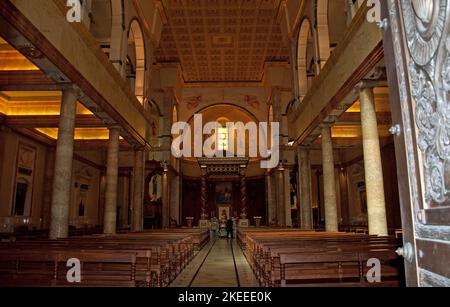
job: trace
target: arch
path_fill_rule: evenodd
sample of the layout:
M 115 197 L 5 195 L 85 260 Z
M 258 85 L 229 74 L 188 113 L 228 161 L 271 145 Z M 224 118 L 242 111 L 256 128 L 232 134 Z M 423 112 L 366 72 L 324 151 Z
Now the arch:
M 261 122 L 260 121 L 254 114 L 245 108 L 236 104 L 230 103 L 216 103 L 218 104 L 214 104 L 207 106 L 206 106 L 198 110 L 193 114 L 190 116 L 186 122 L 189 123 L 193 122 L 194 116 L 194 115 L 198 114 L 203 113 L 209 109 L 223 106 L 224 107 L 233 107 L 245 113 L 250 117 L 257 123 Z
M 215 122 L 219 121 L 223 129 L 224 121 L 234 123 L 241 122 L 245 124 L 252 123 L 256 124 L 256 132 L 259 136 L 255 139 L 251 138 L 247 132 L 245 139 L 237 139 L 236 130 L 233 134 L 232 130 L 228 132 L 228 137 L 234 149 L 235 155 L 239 146 L 244 146 L 239 148 L 245 148 L 246 155 L 250 155 L 251 152 L 255 153 L 255 146 L 256 148 L 256 155 L 258 155 L 258 149 L 260 145 L 259 137 L 267 139 L 266 131 L 259 128 L 260 120 L 253 114 L 245 108 L 241 106 L 229 103 L 219 103 L 207 106 L 196 112 L 186 121 L 190 127 L 191 131 L 191 144 L 194 144 L 195 140 L 195 128 L 199 128 L 194 125 L 198 124 L 194 121 L 194 117 L 197 113 L 202 115 L 202 129 L 206 123 Z M 202 135 L 203 141 L 204 141 L 209 137 L 206 135 Z M 191 157 L 194 153 L 194 145 L 191 148 Z M 249 158 L 252 161 L 261 157 L 252 157 Z M 194 160 L 188 157 L 187 160 Z
M 317 0 L 317 22 L 318 42 L 319 56 L 320 66 L 323 67 L 327 61 L 330 55 L 330 43 L 329 30 L 328 19 L 329 11 L 328 13 L 329 4 L 329 0 Z
M 308 46 L 308 41 L 311 34 L 311 25 L 309 20 L 306 17 L 301 24 L 299 33 L 298 37 L 297 50 L 297 68 L 299 87 L 299 91 L 300 101 L 302 101 L 306 94 L 308 90 L 308 60 L 307 56 Z
M 144 38 L 141 26 L 137 19 L 133 19 L 130 24 L 128 35 L 128 43 L 127 64 L 129 68 L 127 72 L 127 76 L 130 80 L 130 84 L 132 89 L 134 90 L 134 94 L 142 105 L 144 101 L 145 75 L 146 58 L 145 45 Z

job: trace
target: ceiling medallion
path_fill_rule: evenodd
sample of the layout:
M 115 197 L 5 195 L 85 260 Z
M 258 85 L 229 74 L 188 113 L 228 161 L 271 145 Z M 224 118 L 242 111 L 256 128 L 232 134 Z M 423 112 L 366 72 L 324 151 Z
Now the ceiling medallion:
M 428 64 L 435 54 L 439 46 L 439 42 L 445 26 L 446 16 L 446 9 L 448 0 L 401 0 L 404 17 L 405 30 L 407 34 L 408 47 L 415 62 L 421 66 Z
M 26 45 L 18 48 L 18 51 L 26 57 L 28 58 L 35 59 L 42 59 L 44 56 L 42 52 L 35 47 L 31 45 Z

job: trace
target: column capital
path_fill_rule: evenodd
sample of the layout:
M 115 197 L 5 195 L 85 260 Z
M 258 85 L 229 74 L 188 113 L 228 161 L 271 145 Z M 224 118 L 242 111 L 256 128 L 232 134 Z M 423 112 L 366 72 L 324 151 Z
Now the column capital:
M 335 122 L 324 122 L 320 124 L 319 127 L 322 131 L 325 129 L 330 129 L 334 126 Z
M 113 131 L 111 130 L 118 131 L 120 132 L 121 128 L 122 127 L 116 124 L 110 124 L 112 125 L 107 125 L 108 130 Z
M 141 152 L 145 152 L 146 148 L 146 146 L 139 143 L 132 145 L 133 151 L 138 152 L 143 151 Z
M 66 90 L 67 92 L 71 92 L 78 98 L 76 99 L 81 99 L 86 96 L 79 86 L 73 83 L 69 83 L 71 84 L 67 84 L 61 85 L 61 89 L 64 93 Z
M 368 89 L 366 88 L 372 89 L 376 87 L 387 87 L 388 85 L 386 81 L 382 81 L 366 79 L 365 81 L 364 79 L 360 81 L 355 87 L 357 90 Z
M 298 151 L 303 150 L 311 150 L 312 148 L 312 144 L 308 143 L 309 144 L 301 144 L 297 146 Z

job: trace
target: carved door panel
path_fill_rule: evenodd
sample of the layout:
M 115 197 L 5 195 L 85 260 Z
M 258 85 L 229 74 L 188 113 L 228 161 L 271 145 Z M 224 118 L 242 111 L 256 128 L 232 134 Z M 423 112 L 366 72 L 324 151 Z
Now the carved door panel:
M 404 239 L 404 245 L 401 251 L 405 259 L 406 278 L 408 286 L 450 286 L 450 198 L 450 36 L 450 0 L 381 0 L 383 15 L 385 56 L 390 88 L 391 103 L 395 137 Z

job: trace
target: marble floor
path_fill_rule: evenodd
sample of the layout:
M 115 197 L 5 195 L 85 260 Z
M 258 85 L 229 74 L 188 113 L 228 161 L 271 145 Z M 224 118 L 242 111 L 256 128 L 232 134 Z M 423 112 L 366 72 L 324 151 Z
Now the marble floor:
M 191 263 L 183 271 L 171 285 L 171 287 L 257 287 L 258 283 L 242 251 L 235 240 L 221 239 L 212 238 L 210 242 L 199 252 Z

